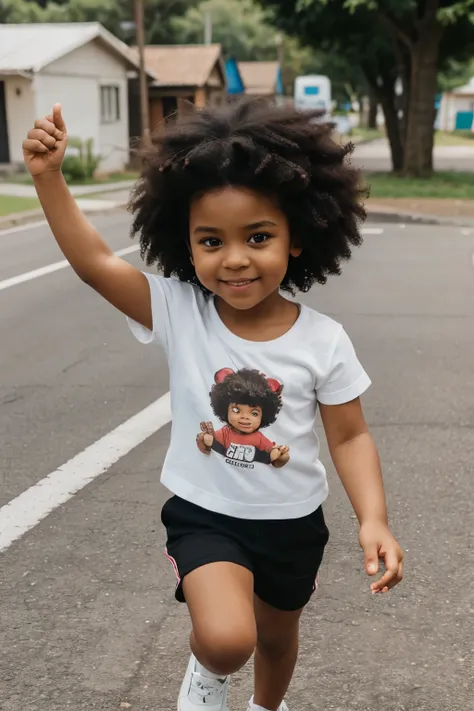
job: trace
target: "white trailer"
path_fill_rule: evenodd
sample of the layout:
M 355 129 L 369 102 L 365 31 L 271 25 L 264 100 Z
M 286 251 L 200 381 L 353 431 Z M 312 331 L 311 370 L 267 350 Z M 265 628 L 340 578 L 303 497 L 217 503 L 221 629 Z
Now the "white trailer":
M 326 76 L 321 75 L 305 75 L 296 77 L 294 85 L 294 97 L 295 107 L 300 110 L 324 110 L 326 113 L 323 120 L 327 120 L 331 117 L 332 109 L 331 80 Z

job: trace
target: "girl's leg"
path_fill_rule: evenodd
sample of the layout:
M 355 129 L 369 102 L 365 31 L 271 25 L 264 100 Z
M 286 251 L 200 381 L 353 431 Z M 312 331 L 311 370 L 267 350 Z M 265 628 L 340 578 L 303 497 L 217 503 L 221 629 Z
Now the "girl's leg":
M 303 609 L 292 612 L 281 611 L 268 605 L 259 598 L 255 596 L 255 613 L 257 628 L 257 644 L 255 654 L 255 684 L 254 703 L 270 711 L 277 711 L 288 689 L 293 674 L 298 654 L 299 622 Z
M 198 568 L 186 575 L 183 581 L 183 590 L 190 613 L 192 622 L 191 649 L 201 665 L 214 674 L 225 676 L 240 670 L 254 653 L 257 635 L 254 610 L 253 575 L 247 568 L 230 562 L 215 562 Z

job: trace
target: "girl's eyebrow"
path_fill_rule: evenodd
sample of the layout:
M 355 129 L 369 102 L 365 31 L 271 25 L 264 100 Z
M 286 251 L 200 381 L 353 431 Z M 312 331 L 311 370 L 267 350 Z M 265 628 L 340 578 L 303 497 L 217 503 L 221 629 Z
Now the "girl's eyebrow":
M 216 234 L 222 231 L 218 228 L 206 226 L 199 226 L 194 229 L 194 233 L 212 233 Z
M 262 221 L 246 225 L 244 229 L 259 229 L 259 228 L 272 226 L 276 227 L 277 225 L 276 223 L 270 220 L 265 220 L 263 221 Z
M 277 225 L 276 223 L 270 220 L 261 221 L 245 225 L 244 228 L 249 230 L 258 229 L 271 226 L 276 227 Z M 207 226 L 199 226 L 194 229 L 194 233 L 208 233 L 217 234 L 223 231 L 219 228 Z

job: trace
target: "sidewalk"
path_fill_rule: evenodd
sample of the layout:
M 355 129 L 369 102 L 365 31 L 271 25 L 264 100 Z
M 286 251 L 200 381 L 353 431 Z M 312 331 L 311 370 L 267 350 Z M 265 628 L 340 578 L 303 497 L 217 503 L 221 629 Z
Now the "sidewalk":
M 370 198 L 366 204 L 369 222 L 400 222 L 424 224 L 435 224 L 474 227 L 474 200 L 463 200 L 428 198 Z M 71 190 L 81 210 L 88 214 L 124 208 L 128 203 L 131 189 L 136 181 L 124 181 L 124 182 L 90 186 L 73 186 Z M 43 219 L 42 209 L 36 209 L 12 214 L 0 218 L 0 231 L 11 226 Z M 35 195 L 33 186 L 13 185 L 22 190 L 31 188 L 33 192 L 21 193 L 20 197 L 29 197 Z M 12 195 L 1 190 L 8 184 L 0 184 L 0 194 Z
M 71 194 L 76 197 L 86 195 L 119 191 L 132 188 L 135 183 L 134 179 L 127 181 L 119 181 L 115 182 L 89 185 L 78 185 L 69 187 Z M 16 197 L 36 197 L 36 192 L 33 185 L 20 184 L 14 183 L 0 182 L 0 195 Z
M 381 221 L 385 219 L 418 222 L 429 224 L 464 225 L 474 226 L 474 200 L 441 199 L 433 198 L 374 198 L 367 201 L 366 208 L 370 219 Z
M 103 212 L 108 212 L 116 209 L 125 208 L 129 200 L 130 194 L 130 189 L 135 183 L 135 181 L 124 182 L 116 184 L 107 184 L 108 192 L 103 192 L 104 186 L 73 186 L 79 188 L 79 194 L 73 193 L 76 198 L 76 202 L 80 209 L 86 214 L 91 214 Z M 44 212 L 39 208 L 32 210 L 28 210 L 7 215 L 0 218 L 0 236 L 3 229 L 44 219 Z M 91 187 L 100 187 L 102 191 L 96 190 L 90 190 Z M 95 194 L 93 197 L 80 197 L 80 195 L 90 195 Z M 19 187 L 30 187 L 28 186 L 16 186 Z M 82 189 L 88 187 L 87 191 Z

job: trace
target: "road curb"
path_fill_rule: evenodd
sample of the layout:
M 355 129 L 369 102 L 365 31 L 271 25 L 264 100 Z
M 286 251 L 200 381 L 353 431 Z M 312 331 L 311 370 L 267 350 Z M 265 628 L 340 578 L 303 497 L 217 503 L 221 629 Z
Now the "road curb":
M 35 210 L 25 211 L 18 213 L 14 213 L 0 218 L 0 236 L 3 229 L 19 226 L 44 219 L 44 213 L 42 209 L 37 209 Z M 127 206 L 127 202 L 116 202 L 113 207 L 104 208 L 98 204 L 97 209 L 83 209 L 82 212 L 87 215 L 97 215 L 125 209 Z
M 397 211 L 381 210 L 377 208 L 373 210 L 367 209 L 368 216 L 366 221 L 379 223 L 383 222 L 393 224 L 406 224 L 415 225 L 465 227 L 474 227 L 474 218 L 464 217 L 444 217 L 432 215 L 401 212 Z
M 368 209 L 367 214 L 367 222 L 378 223 L 419 225 L 436 226 L 469 227 L 474 227 L 474 218 L 462 217 L 444 217 L 421 214 L 375 209 Z M 13 214 L 0 218 L 0 236 L 3 229 L 14 227 L 44 219 L 44 212 L 40 209 Z M 98 215 L 126 209 L 128 202 L 117 202 L 113 207 L 92 209 L 83 209 L 85 215 Z

